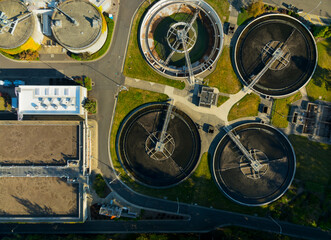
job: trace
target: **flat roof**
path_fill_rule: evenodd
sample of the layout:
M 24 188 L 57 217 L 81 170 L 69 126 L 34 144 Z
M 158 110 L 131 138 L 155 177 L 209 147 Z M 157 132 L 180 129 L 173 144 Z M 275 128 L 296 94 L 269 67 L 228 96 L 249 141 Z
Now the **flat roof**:
M 57 7 L 62 11 L 55 10 L 52 17 L 52 30 L 54 36 L 60 44 L 66 47 L 74 49 L 82 49 L 86 48 L 95 42 L 99 37 L 101 33 L 102 23 L 102 18 L 100 12 L 92 4 L 87 1 L 83 0 L 71 0 L 64 2 Z M 78 23 L 76 24 L 71 21 L 69 17 L 73 18 Z M 69 16 L 65 16 L 66 13 Z
M 64 165 L 71 159 L 79 160 L 79 148 L 78 146 L 80 138 L 79 122 L 73 122 L 33 122 L 29 121 L 28 123 L 21 124 L 21 121 L 14 121 L 9 123 L 1 121 L 0 126 L 0 165 Z
M 32 15 L 31 15 L 26 18 L 18 22 L 12 35 L 9 31 L 8 31 L 10 27 L 5 27 L 0 35 L 0 48 L 9 49 L 15 48 L 25 43 L 32 34 L 34 29 L 34 19 Z M 21 1 L 17 0 L 4 0 L 0 2 L 0 14 L 4 14 L 8 20 L 14 20 L 18 18 L 22 17 L 28 13 L 28 9 Z
M 18 97 L 18 114 L 21 115 L 27 114 L 31 115 L 35 115 L 39 114 L 44 115 L 79 115 L 84 114 L 83 104 L 87 96 L 87 92 L 86 88 L 79 86 L 35 86 L 31 85 L 29 86 L 19 86 L 16 90 Z
M 79 198 L 78 200 L 79 185 L 77 184 L 68 183 L 66 179 L 51 177 L 0 177 L 0 184 L 1 194 L 0 203 L 0 218 L 13 217 L 78 217 L 79 213 Z

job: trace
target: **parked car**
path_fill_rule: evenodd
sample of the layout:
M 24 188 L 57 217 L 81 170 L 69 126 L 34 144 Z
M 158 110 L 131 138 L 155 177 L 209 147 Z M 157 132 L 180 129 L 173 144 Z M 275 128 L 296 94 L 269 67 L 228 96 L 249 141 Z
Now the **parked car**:
M 302 13 L 303 11 L 303 9 L 299 9 L 296 7 L 294 7 L 293 11 L 296 13 Z
M 284 3 L 282 5 L 286 7 L 287 9 L 296 13 L 302 13 L 303 11 L 303 9 L 299 9 L 293 5 L 292 4 L 288 4 Z
M 15 79 L 14 84 L 16 87 L 20 85 L 25 85 L 25 82 L 21 80 L 16 80 Z
M 6 80 L 2 81 L 4 82 L 3 86 L 8 87 L 12 86 L 14 84 L 12 82 L 8 80 Z

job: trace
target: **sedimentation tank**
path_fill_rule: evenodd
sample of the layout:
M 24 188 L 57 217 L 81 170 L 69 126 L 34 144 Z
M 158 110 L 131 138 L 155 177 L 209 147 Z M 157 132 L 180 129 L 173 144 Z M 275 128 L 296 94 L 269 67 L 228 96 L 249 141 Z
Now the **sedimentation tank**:
M 191 76 L 199 76 L 205 73 L 209 73 L 219 58 L 222 50 L 223 42 L 223 30 L 221 21 L 215 10 L 203 0 L 162 0 L 155 3 L 146 13 L 141 25 L 139 35 L 139 40 L 142 53 L 149 65 L 157 72 L 167 77 L 175 79 L 182 79 Z
M 249 23 L 242 31 L 235 45 L 235 51 L 234 55 L 235 67 L 240 79 L 246 86 L 250 86 L 253 90 L 261 94 L 276 97 L 283 97 L 291 94 L 306 85 L 314 73 L 317 63 L 317 50 L 314 38 L 310 32 L 301 22 L 294 18 L 287 15 L 279 14 L 269 14 L 260 17 Z
M 68 0 L 58 5 L 52 16 L 52 24 L 51 26 L 54 38 L 64 47 L 74 53 L 79 53 L 86 52 L 93 53 L 99 50 L 105 42 L 107 37 L 107 25 L 104 17 L 98 8 L 86 0 Z
M 196 126 L 189 116 L 174 106 L 168 115 L 169 105 L 157 103 L 158 104 L 151 104 L 140 107 L 127 116 L 122 125 L 117 135 L 116 148 L 119 159 L 123 167 L 133 179 L 140 183 L 149 187 L 158 188 L 163 188 L 170 187 L 179 183 L 189 177 L 196 167 L 199 161 L 200 153 L 200 137 Z M 168 121 L 168 124 L 164 136 L 162 149 L 157 150 L 157 146 L 164 128 L 164 123 Z
M 250 206 L 257 206 L 267 204 L 276 200 L 284 194 L 291 184 L 295 174 L 296 160 L 295 154 L 291 144 L 285 135 L 274 127 L 265 124 L 257 123 L 247 123 L 237 126 L 231 130 L 232 136 L 238 140 L 242 146 L 238 146 L 228 133 L 221 139 L 216 148 L 213 158 L 213 173 L 215 181 L 222 192 L 230 199 L 240 204 Z M 243 152 L 242 148 L 246 149 L 251 160 L 249 160 Z

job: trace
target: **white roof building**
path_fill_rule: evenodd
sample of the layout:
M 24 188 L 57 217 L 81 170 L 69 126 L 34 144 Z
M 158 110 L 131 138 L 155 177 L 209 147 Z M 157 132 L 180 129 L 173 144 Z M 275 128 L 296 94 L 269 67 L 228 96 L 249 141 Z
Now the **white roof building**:
M 79 86 L 40 86 L 24 85 L 16 88 L 16 92 L 18 96 L 18 112 L 19 119 L 23 119 L 23 115 L 80 115 L 84 114 L 84 109 L 83 105 L 85 100 L 87 97 L 87 89 L 83 87 Z

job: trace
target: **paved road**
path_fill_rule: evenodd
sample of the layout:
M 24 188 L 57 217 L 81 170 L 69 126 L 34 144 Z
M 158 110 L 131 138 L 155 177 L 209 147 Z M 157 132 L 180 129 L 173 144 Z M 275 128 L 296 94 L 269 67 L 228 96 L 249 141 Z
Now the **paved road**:
M 283 3 L 287 4 L 291 4 L 299 9 L 303 9 L 304 12 L 329 18 L 331 17 L 331 4 L 330 0 L 264 0 L 262 1 L 269 4 L 273 4 L 279 7 L 284 7 Z M 233 5 L 239 6 L 243 3 L 247 5 L 247 3 L 252 2 L 249 0 L 230 0 L 235 4 Z
M 111 233 L 144 232 L 207 232 L 221 226 L 233 225 L 279 233 L 280 231 L 279 223 L 283 234 L 296 237 L 300 236 L 307 239 L 330 239 L 330 235 L 315 228 L 310 228 L 283 222 L 276 223 L 269 219 L 261 218 L 252 216 L 233 213 L 217 210 L 205 208 L 184 204 L 179 204 L 179 213 L 191 213 L 191 221 L 182 220 L 170 221 L 161 220 L 127 221 L 89 221 L 83 224 L 24 224 L 20 225 L 12 224 L 0 224 L 0 232 L 5 234 L 14 232 L 19 233 L 55 233 L 59 234 L 72 233 Z M 170 206 L 168 201 L 154 200 L 159 204 L 165 205 L 165 208 L 176 206 L 177 211 L 177 203 L 172 202 Z M 148 201 L 148 205 L 152 204 L 153 199 Z
M 46 75 L 50 77 L 66 75 L 71 76 L 84 74 L 91 77 L 95 82 L 94 95 L 98 100 L 98 113 L 97 117 L 99 128 L 98 136 L 99 144 L 99 164 L 103 174 L 109 182 L 116 178 L 112 170 L 109 155 L 109 137 L 110 123 L 114 106 L 114 95 L 116 94 L 118 86 L 123 83 L 124 79 L 123 75 L 121 74 L 126 44 L 130 28 L 130 22 L 135 10 L 143 0 L 121 0 L 121 5 L 119 15 L 116 26 L 113 42 L 110 50 L 104 58 L 97 62 L 67 63 L 46 63 L 42 62 L 25 64 L 19 63 L 14 63 L 0 56 L 0 78 L 9 77 L 28 76 L 32 78 L 41 78 L 40 83 L 47 82 L 42 77 Z M 262 218 L 189 205 L 147 197 L 136 193 L 132 191 L 119 181 L 115 180 L 111 185 L 112 190 L 114 191 L 124 199 L 139 206 L 173 212 L 177 212 L 179 206 L 179 213 L 191 215 L 191 221 L 158 221 L 108 221 L 104 222 L 96 221 L 90 221 L 83 224 L 24 224 L 20 225 L 10 224 L 0 224 L 0 233 L 10 233 L 14 232 L 25 233 L 104 233 L 127 232 L 198 232 L 211 230 L 219 226 L 234 225 L 274 232 L 279 232 L 279 226 L 270 219 Z M 283 233 L 288 235 L 305 237 L 309 239 L 328 239 L 330 235 L 315 228 L 309 228 L 298 225 L 286 223 L 281 223 Z

